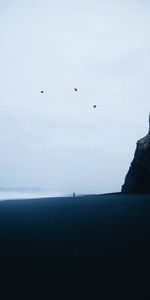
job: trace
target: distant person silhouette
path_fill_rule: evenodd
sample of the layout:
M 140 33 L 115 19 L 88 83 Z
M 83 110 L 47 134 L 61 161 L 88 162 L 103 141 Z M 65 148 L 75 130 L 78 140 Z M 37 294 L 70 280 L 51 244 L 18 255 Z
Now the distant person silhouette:
M 75 198 L 75 192 L 73 192 L 73 198 Z

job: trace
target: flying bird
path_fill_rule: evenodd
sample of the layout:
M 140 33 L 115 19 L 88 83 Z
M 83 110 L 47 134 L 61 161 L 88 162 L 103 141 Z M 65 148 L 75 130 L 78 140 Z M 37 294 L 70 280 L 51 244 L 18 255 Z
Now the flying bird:
M 41 89 L 41 93 L 44 93 L 43 89 L 42 91 Z
M 77 92 L 79 90 L 76 88 L 74 88 L 74 91 Z
M 93 105 L 94 110 L 96 107 L 96 105 Z

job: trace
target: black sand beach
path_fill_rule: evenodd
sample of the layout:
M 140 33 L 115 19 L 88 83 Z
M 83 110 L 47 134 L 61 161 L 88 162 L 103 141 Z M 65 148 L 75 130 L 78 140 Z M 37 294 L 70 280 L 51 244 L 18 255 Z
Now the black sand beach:
M 84 296 L 78 295 L 78 299 L 83 299 L 85 295 L 90 292 L 98 297 L 93 296 L 93 299 L 111 299 L 115 297 L 122 299 L 137 299 L 138 296 L 147 299 L 149 298 L 150 260 L 150 195 L 125 195 L 119 194 L 96 195 L 92 195 L 73 198 L 69 197 L 63 198 L 52 198 L 28 200 L 13 200 L 0 202 L 0 268 L 3 278 L 11 279 L 9 283 L 17 276 L 21 279 L 19 284 L 17 280 L 18 292 L 29 279 L 32 287 L 32 294 L 28 293 L 28 298 L 26 298 L 26 288 L 23 289 L 22 299 L 36 299 L 36 292 L 40 295 L 38 289 L 42 281 L 46 288 L 41 288 L 41 299 L 47 299 L 43 296 L 47 291 L 47 287 L 50 294 L 54 286 L 56 294 L 66 287 L 71 294 L 70 299 L 72 299 L 77 288 L 81 288 Z

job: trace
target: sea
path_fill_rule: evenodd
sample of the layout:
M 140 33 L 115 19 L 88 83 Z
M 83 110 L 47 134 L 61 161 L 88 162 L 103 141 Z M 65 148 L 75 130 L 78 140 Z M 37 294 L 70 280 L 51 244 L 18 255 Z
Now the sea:
M 63 192 L 59 192 L 48 188 L 27 187 L 7 187 L 9 188 L 4 187 L 0 187 L 0 201 L 7 200 L 11 200 L 29 199 L 51 197 L 61 197 L 66 196 Z

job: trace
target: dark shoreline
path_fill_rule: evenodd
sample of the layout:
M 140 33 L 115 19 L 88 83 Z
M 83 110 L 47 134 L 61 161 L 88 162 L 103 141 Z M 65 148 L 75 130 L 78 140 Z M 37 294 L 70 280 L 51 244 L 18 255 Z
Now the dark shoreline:
M 150 195 L 127 195 L 119 193 L 95 195 L 85 195 L 77 197 L 62 197 L 19 200 L 8 200 L 0 201 L 0 239 L 1 243 L 0 254 L 3 253 L 0 257 L 0 266 L 20 263 L 24 265 L 37 265 L 41 264 L 45 266 L 50 264 L 57 265 L 90 263 L 95 265 L 102 263 L 101 257 L 113 258 L 114 253 L 120 249 L 123 251 L 127 250 L 124 246 L 128 241 L 128 246 L 132 251 L 139 243 L 143 243 L 143 252 L 145 249 L 144 243 L 149 241 L 150 235 Z M 31 256 L 34 251 L 34 257 Z
M 1 273 L 21 272 L 25 277 L 33 272 L 35 277 L 40 275 L 53 278 L 54 284 L 60 280 L 63 282 L 63 277 L 64 271 L 67 272 L 67 280 L 72 276 L 76 282 L 79 280 L 84 284 L 83 276 L 93 284 L 97 283 L 97 289 L 101 282 L 101 290 L 117 287 L 121 290 L 129 288 L 136 294 L 137 290 L 141 289 L 148 293 L 148 289 L 150 273 L 150 195 L 129 195 L 112 193 L 114 194 L 96 195 L 85 195 L 74 198 L 70 197 L 43 198 L 28 200 L 10 200 L 0 201 L 0 267 Z

